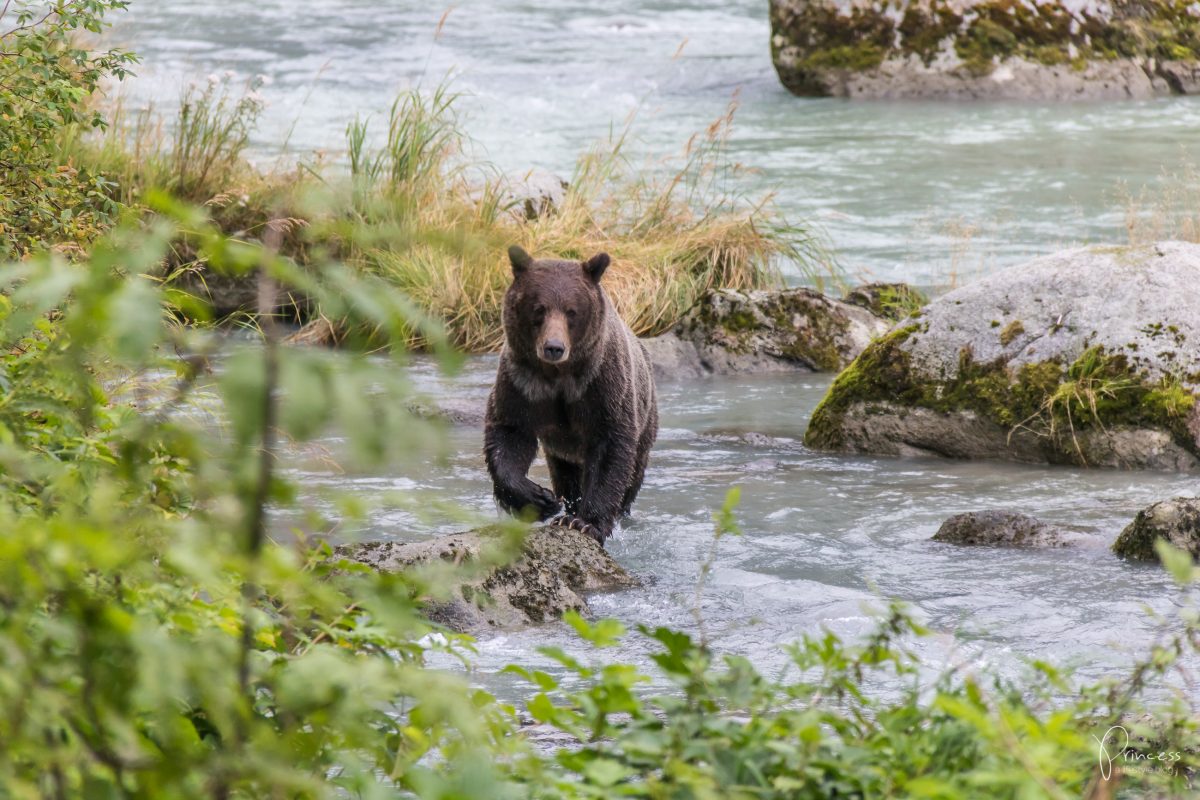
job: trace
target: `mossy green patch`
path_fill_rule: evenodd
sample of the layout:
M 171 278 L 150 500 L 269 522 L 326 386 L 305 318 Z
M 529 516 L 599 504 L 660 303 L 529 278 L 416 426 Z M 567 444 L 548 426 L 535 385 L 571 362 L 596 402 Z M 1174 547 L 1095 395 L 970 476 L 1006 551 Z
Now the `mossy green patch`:
M 1014 320 L 1001 331 L 999 337 L 1000 341 L 1003 346 L 1007 346 L 1019 336 L 1025 333 L 1025 329 L 1021 320 Z
M 930 65 L 942 48 L 942 43 L 956 33 L 962 24 L 964 18 L 948 5 L 937 3 L 926 6 L 911 3 L 906 10 L 898 27 L 900 35 L 900 47 L 902 51 L 917 56 L 926 66 Z

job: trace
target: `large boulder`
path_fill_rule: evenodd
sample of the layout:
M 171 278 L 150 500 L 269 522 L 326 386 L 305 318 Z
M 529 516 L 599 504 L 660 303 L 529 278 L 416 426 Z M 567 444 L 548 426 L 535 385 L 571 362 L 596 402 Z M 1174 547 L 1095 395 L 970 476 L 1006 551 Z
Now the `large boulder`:
M 726 289 L 712 291 L 700 300 L 668 334 L 644 341 L 658 378 L 669 379 L 714 374 L 835 371 L 850 363 L 873 339 L 886 331 L 890 323 L 867 310 L 829 297 L 813 289 L 797 288 L 784 290 L 743 292 Z
M 1158 95 L 1195 93 L 1200 59 L 1199 15 L 1193 6 L 1172 2 L 1061 0 L 898 0 L 770 0 L 772 58 L 780 79 L 788 89 L 799 95 L 881 99 L 1000 99 L 1039 100 L 1151 98 Z
M 947 519 L 931 539 L 935 541 L 960 545 L 1033 548 L 1054 548 L 1071 546 L 1087 540 L 1086 536 L 1051 525 L 1031 516 L 998 509 L 958 514 Z
M 825 450 L 892 455 L 934 455 L 1112 467 L 1193 470 L 1200 467 L 1200 412 L 1195 400 L 1200 387 L 1200 245 L 1169 242 L 1146 246 L 1080 248 L 1041 258 L 946 294 L 872 344 L 835 382 L 813 415 L 805 440 L 809 446 Z
M 587 614 L 587 595 L 637 586 L 639 582 L 614 560 L 594 539 L 566 527 L 547 525 L 530 530 L 524 540 L 522 553 L 515 561 L 493 568 L 481 567 L 490 549 L 501 547 L 503 539 L 496 530 L 486 529 L 439 537 L 421 542 L 373 541 L 339 546 L 334 557 L 355 561 L 385 572 L 403 571 L 438 562 L 446 562 L 463 568 L 455 573 L 448 597 L 431 602 L 428 608 L 431 619 L 457 631 L 477 634 L 489 631 L 509 630 L 554 620 L 570 609 Z
M 1190 553 L 1194 559 L 1200 560 L 1200 499 L 1182 497 L 1156 503 L 1138 513 L 1134 521 L 1121 532 L 1113 546 L 1113 551 L 1119 556 L 1144 560 L 1157 560 L 1154 544 L 1157 539 L 1161 538 L 1178 548 Z

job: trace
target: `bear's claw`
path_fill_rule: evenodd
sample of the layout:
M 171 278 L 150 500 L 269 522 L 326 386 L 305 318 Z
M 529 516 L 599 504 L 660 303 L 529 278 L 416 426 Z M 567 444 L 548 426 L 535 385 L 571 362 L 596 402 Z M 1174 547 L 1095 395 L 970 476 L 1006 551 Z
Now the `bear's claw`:
M 551 524 L 569 528 L 584 534 L 592 538 L 603 547 L 604 542 L 607 537 L 595 526 L 576 516 L 565 513 L 562 513 L 550 520 Z

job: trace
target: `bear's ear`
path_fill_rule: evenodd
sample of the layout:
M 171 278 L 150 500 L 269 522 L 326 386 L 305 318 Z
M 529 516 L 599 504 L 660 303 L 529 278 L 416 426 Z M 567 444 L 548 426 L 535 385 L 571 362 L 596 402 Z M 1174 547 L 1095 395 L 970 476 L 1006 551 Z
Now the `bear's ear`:
M 531 266 L 533 262 L 532 257 L 519 246 L 513 245 L 508 249 L 508 253 L 514 276 L 518 276 Z
M 583 263 L 583 268 L 586 274 L 590 277 L 592 281 L 598 283 L 610 263 L 610 256 L 606 253 L 600 253 Z

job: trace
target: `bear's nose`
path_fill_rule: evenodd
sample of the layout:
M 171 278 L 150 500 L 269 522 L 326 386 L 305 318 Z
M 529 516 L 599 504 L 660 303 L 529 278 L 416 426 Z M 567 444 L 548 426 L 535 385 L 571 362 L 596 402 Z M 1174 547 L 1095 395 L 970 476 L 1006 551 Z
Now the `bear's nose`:
M 562 359 L 566 351 L 566 347 L 561 341 L 555 340 L 549 340 L 543 346 L 543 356 L 545 360 L 552 362 L 556 362 Z

